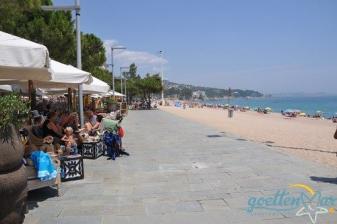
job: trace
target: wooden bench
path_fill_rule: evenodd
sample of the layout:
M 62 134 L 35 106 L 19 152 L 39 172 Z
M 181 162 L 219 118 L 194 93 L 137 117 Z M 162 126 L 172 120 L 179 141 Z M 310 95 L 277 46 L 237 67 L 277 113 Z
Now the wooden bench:
M 56 187 L 57 192 L 57 196 L 60 196 L 60 190 L 61 180 L 59 170 L 60 165 L 60 161 L 57 157 L 56 155 L 51 157 L 55 166 L 55 168 L 58 172 L 57 177 L 54 179 L 46 181 L 42 181 L 37 177 L 37 173 L 35 168 L 33 167 L 35 166 L 26 166 L 26 169 L 28 180 L 27 184 L 28 182 L 27 189 L 28 187 L 28 192 L 34 190 L 47 187 Z

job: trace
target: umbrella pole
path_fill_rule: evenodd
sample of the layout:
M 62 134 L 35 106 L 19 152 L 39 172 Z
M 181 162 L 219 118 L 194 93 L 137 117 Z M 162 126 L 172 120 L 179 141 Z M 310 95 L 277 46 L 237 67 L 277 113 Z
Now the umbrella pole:
M 36 94 L 34 94 L 34 89 L 33 82 L 34 81 L 30 80 L 28 82 L 28 95 L 31 108 L 31 110 L 35 109 L 35 105 L 36 107 L 35 103 L 36 99 L 35 100 Z
M 70 88 L 68 88 L 68 111 L 71 112 L 72 110 L 72 89 Z

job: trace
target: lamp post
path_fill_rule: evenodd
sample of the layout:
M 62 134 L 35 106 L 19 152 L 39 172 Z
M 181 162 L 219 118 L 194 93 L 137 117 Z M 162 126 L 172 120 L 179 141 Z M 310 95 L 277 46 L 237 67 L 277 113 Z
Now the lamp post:
M 164 100 L 164 80 L 163 63 L 161 63 L 161 78 L 162 86 L 161 99 L 162 105 L 163 107 L 165 103 Z M 163 60 L 163 51 L 159 51 L 160 56 Z
M 120 67 L 120 77 L 121 81 L 120 79 L 121 85 L 121 94 L 123 94 L 123 76 L 122 76 L 124 68 L 125 69 L 129 69 L 129 67 Z M 125 91 L 124 95 L 126 96 L 126 80 L 124 76 L 124 78 Z
M 41 6 L 41 9 L 45 11 L 72 11 L 74 10 L 76 14 L 76 30 L 77 60 L 77 67 L 78 69 L 82 69 L 81 50 L 80 21 L 80 0 L 75 0 L 75 5 L 59 6 Z M 82 127 L 84 124 L 83 102 L 83 85 L 79 83 L 78 89 L 79 89 L 78 93 L 79 103 L 79 107 L 80 123 Z
M 113 95 L 114 99 L 115 97 L 115 86 L 114 73 L 113 75 L 114 71 L 114 59 L 113 54 L 114 50 L 123 50 L 127 48 L 125 47 L 121 47 L 115 46 L 117 47 L 111 47 L 111 60 L 112 72 L 111 70 L 112 74 L 112 81 Z

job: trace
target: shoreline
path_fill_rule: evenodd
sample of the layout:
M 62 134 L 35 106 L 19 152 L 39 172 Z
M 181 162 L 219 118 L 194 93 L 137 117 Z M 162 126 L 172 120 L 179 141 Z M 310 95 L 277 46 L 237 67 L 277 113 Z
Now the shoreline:
M 228 110 L 212 108 L 188 108 L 184 109 L 171 106 L 165 106 L 158 109 L 168 112 L 177 116 L 191 120 L 219 130 L 219 132 L 225 132 L 233 134 L 247 140 L 264 144 L 276 149 L 281 150 L 285 152 L 305 159 L 332 166 L 337 166 L 337 159 L 336 155 L 337 149 L 337 141 L 333 137 L 334 133 L 336 129 L 336 125 L 330 120 L 325 120 L 314 118 L 302 117 L 290 118 L 286 118 L 279 113 L 274 112 L 267 114 L 261 114 L 254 111 L 245 111 L 247 112 L 234 111 L 234 118 L 228 118 L 227 114 Z

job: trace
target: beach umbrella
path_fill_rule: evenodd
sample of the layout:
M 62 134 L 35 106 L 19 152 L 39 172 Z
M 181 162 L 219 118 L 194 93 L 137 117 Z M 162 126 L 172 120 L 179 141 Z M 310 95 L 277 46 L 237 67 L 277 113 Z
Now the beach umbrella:
M 93 94 L 89 96 L 92 98 L 101 98 L 101 95 L 97 94 Z
M 92 82 L 89 84 L 83 84 L 83 94 L 99 94 L 106 93 L 109 91 L 110 87 L 108 84 L 94 77 L 92 77 Z M 45 89 L 48 93 L 52 95 L 59 94 L 63 94 L 67 92 L 67 89 L 65 88 L 48 88 L 46 89 Z
M 83 90 L 84 94 L 102 94 L 109 92 L 110 88 L 110 87 L 106 82 L 102 81 L 101 80 L 94 77 L 92 83 L 88 84 L 84 84 L 83 86 Z M 116 91 L 115 94 L 116 96 Z
M 45 46 L 10 34 L 0 31 L 0 79 L 25 80 L 34 80 L 47 81 L 53 79 L 52 71 L 50 68 L 49 54 L 48 50 Z
M 115 96 L 122 97 L 126 96 L 116 91 L 115 92 Z M 102 95 L 105 96 L 113 96 L 113 91 L 109 91 L 108 93 Z
M 266 107 L 265 110 L 269 111 L 273 111 L 272 110 L 270 107 Z
M 78 85 L 84 83 L 89 84 L 93 81 L 91 74 L 85 71 L 79 69 L 71 65 L 67 65 L 56 61 L 51 59 L 50 65 L 53 72 L 53 76 L 51 80 L 45 81 L 37 80 L 33 80 L 34 86 L 48 90 L 64 88 L 78 88 Z M 29 80 L 0 80 L 0 84 L 15 84 L 19 86 L 26 86 L 28 81 Z
M 0 85 L 0 92 L 13 92 L 13 89 L 11 85 Z

